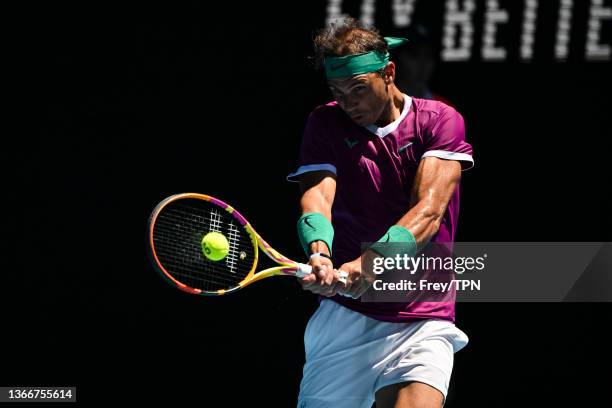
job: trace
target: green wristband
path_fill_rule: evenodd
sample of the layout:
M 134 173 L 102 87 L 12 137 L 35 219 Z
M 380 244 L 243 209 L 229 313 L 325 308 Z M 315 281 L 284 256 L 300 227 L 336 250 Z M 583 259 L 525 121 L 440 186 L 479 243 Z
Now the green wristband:
M 393 225 L 389 229 L 379 240 L 370 247 L 370 249 L 387 258 L 393 258 L 397 255 L 403 255 L 405 254 L 411 257 L 415 256 L 417 252 L 417 244 L 414 236 L 407 228 L 397 225 Z
M 326 243 L 331 255 L 334 232 L 332 224 L 325 216 L 320 213 L 306 213 L 299 218 L 297 225 L 298 235 L 302 246 L 307 256 L 310 253 L 309 248 L 310 243 L 321 240 Z

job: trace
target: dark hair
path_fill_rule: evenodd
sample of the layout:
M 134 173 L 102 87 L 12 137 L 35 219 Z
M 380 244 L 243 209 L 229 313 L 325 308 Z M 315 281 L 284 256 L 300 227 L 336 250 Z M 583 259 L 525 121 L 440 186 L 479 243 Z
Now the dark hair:
M 382 52 L 387 52 L 387 44 L 376 28 L 350 17 L 347 17 L 342 19 L 336 20 L 316 33 L 314 40 L 314 62 L 316 68 L 322 68 L 325 57 L 330 56 L 341 56 L 368 52 L 376 50 Z

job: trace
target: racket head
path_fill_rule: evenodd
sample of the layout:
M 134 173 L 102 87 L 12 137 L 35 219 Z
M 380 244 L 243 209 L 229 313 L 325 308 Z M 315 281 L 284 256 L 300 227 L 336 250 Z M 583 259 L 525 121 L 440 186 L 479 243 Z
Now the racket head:
M 241 282 L 253 275 L 258 261 L 258 242 L 252 231 L 245 227 L 248 223 L 240 213 L 222 201 L 210 196 L 194 193 L 185 193 L 171 196 L 160 202 L 153 211 L 149 219 L 148 244 L 152 262 L 155 268 L 168 283 L 188 293 L 213 296 L 222 294 L 240 286 Z M 230 242 L 230 253 L 221 261 L 212 261 L 203 254 L 201 245 L 202 237 L 212 231 L 221 232 Z
M 188 293 L 206 296 L 218 296 L 232 292 L 263 278 L 279 274 L 295 275 L 298 264 L 283 256 L 268 245 L 240 213 L 223 201 L 207 195 L 195 193 L 184 193 L 170 196 L 158 204 L 149 218 L 148 233 L 148 247 L 152 264 L 165 280 L 173 286 Z M 204 235 L 213 231 L 220 232 L 227 238 L 230 245 L 230 251 L 224 259 L 217 261 L 210 260 L 202 252 L 201 242 Z M 281 265 L 255 274 L 260 250 Z

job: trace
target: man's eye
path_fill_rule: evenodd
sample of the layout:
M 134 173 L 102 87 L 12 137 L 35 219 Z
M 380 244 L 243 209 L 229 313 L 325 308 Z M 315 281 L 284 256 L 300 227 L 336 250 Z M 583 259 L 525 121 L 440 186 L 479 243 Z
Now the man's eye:
M 354 90 L 356 93 L 360 93 L 364 91 L 365 89 L 365 87 L 364 86 L 360 86 L 358 88 L 357 86 Z

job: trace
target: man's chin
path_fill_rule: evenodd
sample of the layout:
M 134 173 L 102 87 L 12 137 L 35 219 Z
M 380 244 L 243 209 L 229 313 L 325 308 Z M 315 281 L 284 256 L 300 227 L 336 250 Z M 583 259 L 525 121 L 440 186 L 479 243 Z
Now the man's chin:
M 367 127 L 370 124 L 366 118 L 362 117 L 358 117 L 356 118 L 351 118 L 354 123 L 358 125 L 363 127 Z

